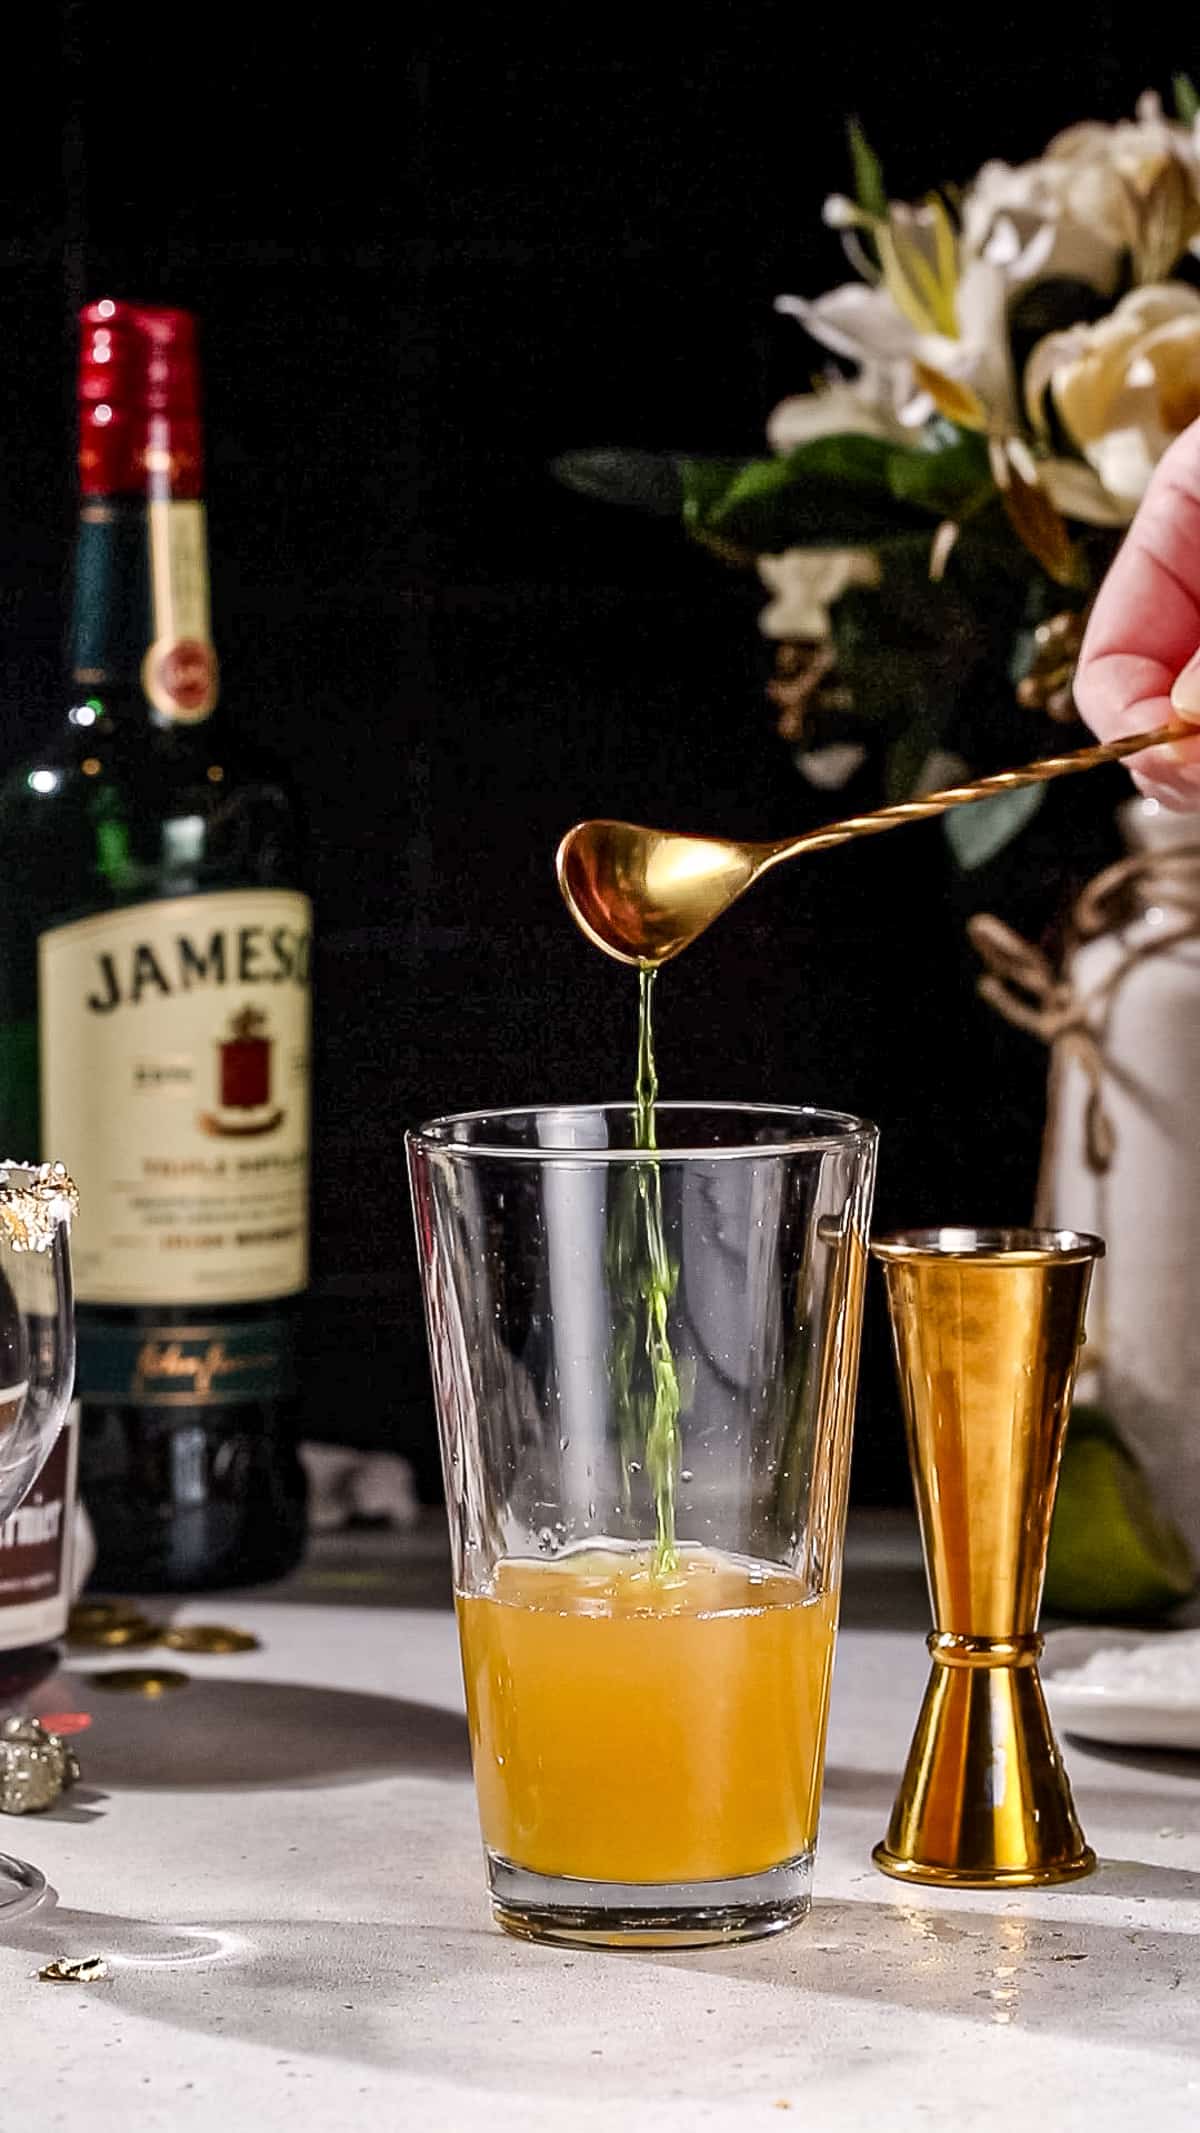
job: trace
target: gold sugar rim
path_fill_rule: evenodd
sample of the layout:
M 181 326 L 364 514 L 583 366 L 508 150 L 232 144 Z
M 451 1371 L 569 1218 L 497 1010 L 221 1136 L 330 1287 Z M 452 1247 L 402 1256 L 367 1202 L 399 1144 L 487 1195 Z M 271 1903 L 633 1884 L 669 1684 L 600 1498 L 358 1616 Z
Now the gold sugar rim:
M 52 1244 L 60 1228 L 68 1224 L 78 1212 L 79 1202 L 77 1188 L 62 1163 L 25 1164 L 4 1161 L 0 1166 L 0 1229 L 11 1249 L 18 1251 L 46 1251 Z

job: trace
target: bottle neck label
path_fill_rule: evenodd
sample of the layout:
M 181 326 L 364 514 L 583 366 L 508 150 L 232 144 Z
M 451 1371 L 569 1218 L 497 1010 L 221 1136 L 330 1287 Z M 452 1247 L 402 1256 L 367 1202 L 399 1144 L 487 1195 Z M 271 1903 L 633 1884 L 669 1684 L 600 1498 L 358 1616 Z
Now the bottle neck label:
M 211 632 L 205 510 L 201 500 L 152 500 L 147 507 L 153 636 L 142 662 L 142 684 L 148 700 L 162 717 L 178 723 L 198 723 L 209 717 L 217 702 L 218 676 Z
M 204 505 L 198 498 L 143 498 L 87 498 L 82 509 L 76 557 L 75 595 L 71 633 L 71 667 L 76 686 L 85 693 L 123 682 L 139 682 L 154 717 L 167 724 L 197 724 L 215 709 L 219 687 L 218 666 L 212 641 Z

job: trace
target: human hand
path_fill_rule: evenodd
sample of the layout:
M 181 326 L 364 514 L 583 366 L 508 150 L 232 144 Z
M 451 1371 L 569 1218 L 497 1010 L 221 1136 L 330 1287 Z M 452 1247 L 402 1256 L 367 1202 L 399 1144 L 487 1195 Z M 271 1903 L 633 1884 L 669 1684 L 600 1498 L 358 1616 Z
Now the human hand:
M 1163 456 L 1121 549 L 1097 597 L 1085 635 L 1075 678 L 1075 698 L 1081 715 L 1103 741 L 1185 719 L 1200 725 L 1200 422 L 1194 422 Z M 1141 790 L 1174 811 L 1200 810 L 1200 729 L 1196 736 L 1148 751 L 1132 760 L 1132 775 Z

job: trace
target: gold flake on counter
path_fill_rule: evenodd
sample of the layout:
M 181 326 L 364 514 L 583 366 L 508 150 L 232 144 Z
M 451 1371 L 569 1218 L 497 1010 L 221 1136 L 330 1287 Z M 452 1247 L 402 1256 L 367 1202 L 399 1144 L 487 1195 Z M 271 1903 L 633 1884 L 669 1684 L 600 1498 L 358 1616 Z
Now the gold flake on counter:
M 164 1640 L 162 1625 L 137 1615 L 106 1621 L 99 1621 L 90 1627 L 77 1627 L 74 1610 L 68 1624 L 68 1640 L 73 1647 L 97 1650 L 118 1649 L 146 1649 Z
M 160 1644 L 173 1651 L 221 1656 L 247 1652 L 261 1648 L 261 1640 L 251 1632 L 229 1624 L 184 1622 L 175 1625 L 154 1621 L 128 1602 L 116 1601 L 85 1601 L 72 1608 L 68 1625 L 68 1639 L 72 1647 L 95 1650 L 141 1650 Z
M 191 1677 L 181 1670 L 143 1667 L 121 1667 L 98 1672 L 89 1677 L 91 1686 L 100 1690 L 116 1693 L 139 1694 L 152 1700 L 189 1685 Z
M 260 1640 L 250 1632 L 234 1627 L 218 1624 L 184 1623 L 167 1629 L 162 1637 L 163 1644 L 173 1651 L 214 1655 L 227 1655 L 260 1649 Z
M 78 1602 L 71 1608 L 68 1626 L 68 1634 L 73 1637 L 78 1634 L 88 1634 L 101 1627 L 108 1626 L 113 1623 L 140 1619 L 139 1611 L 129 1603 L 97 1600 Z

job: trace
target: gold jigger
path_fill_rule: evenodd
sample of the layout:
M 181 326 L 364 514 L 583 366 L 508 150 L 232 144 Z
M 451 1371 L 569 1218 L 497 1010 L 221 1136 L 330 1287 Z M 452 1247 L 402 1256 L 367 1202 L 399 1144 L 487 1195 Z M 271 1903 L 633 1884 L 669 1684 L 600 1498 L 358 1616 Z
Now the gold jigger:
M 872 1251 L 883 1263 L 935 1625 L 928 1641 L 934 1664 L 886 1837 L 872 1853 L 876 1865 L 895 1878 L 954 1887 L 1028 1886 L 1082 1876 L 1097 1864 L 1079 1825 L 1036 1668 L 1043 1644 L 1037 1628 L 1050 1524 L 1093 1263 L 1105 1250 L 1100 1239 L 1068 1231 L 943 1229 L 900 1234 L 874 1242 Z

